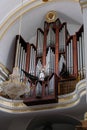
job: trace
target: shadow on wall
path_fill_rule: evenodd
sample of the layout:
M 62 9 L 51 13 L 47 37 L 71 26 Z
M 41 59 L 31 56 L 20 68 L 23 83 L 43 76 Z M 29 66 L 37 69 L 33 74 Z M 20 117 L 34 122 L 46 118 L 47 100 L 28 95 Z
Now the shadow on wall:
M 32 120 L 31 121 L 28 125 L 26 129 L 27 130 L 59 130 L 57 129 L 65 130 L 69 129 L 70 130 L 75 130 L 75 128 L 77 125 L 81 125 L 81 122 L 78 120 L 72 117 L 66 115 L 52 114 L 54 113 L 50 114 L 49 114 L 36 117 Z
M 15 36 L 14 38 L 11 45 L 9 49 L 9 51 L 7 59 L 6 66 L 9 70 L 11 73 L 13 70 L 14 59 L 15 57 L 14 58 L 15 50 Z M 12 52 L 12 53 L 11 54 L 11 52 Z M 10 60 L 9 61 L 9 59 L 10 59 Z

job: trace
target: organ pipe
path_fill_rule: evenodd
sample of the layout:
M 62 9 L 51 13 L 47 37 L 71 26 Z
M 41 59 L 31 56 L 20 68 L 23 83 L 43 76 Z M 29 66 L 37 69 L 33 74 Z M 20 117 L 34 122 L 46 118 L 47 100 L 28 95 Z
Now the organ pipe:
M 67 69 L 69 72 L 69 74 L 73 75 L 73 40 L 71 36 L 71 39 L 70 39 L 68 44 L 66 48 L 67 52 L 66 51 L 67 63 Z
M 70 53 L 71 57 L 71 61 L 70 59 L 71 66 L 70 64 L 71 71 L 71 74 L 73 74 L 73 46 L 72 39 L 70 45 L 71 45 L 70 49 L 71 55 Z
M 71 73 L 70 66 L 71 63 L 70 62 L 71 59 L 70 54 L 71 54 L 70 51 L 70 43 L 69 45 L 69 55 L 68 53 L 69 57 L 69 73 Z
M 55 34 L 52 28 L 53 27 L 49 27 L 49 29 L 47 37 L 47 46 L 48 48 L 51 44 L 51 46 L 55 45 Z
M 82 61 L 83 63 L 82 51 L 82 44 L 81 37 L 80 35 L 79 39 L 80 51 L 79 49 L 80 53 L 80 68 L 81 78 L 82 76 L 82 63 L 83 65 Z
M 84 46 L 84 33 L 82 31 L 82 47 L 83 51 L 82 49 L 83 55 L 83 76 L 85 76 L 85 54 L 84 49 L 85 51 Z
M 54 74 L 51 79 L 49 81 L 48 88 L 48 92 L 49 94 L 53 94 L 54 90 Z
M 38 81 L 36 88 L 36 97 L 41 97 L 42 93 L 42 86 Z
M 49 74 L 54 72 L 54 67 L 55 59 L 55 55 L 51 48 L 49 46 L 48 52 L 46 58 L 46 71 L 48 75 L 49 75 Z
M 69 71 L 69 46 L 67 44 L 67 71 Z
M 18 59 L 19 47 L 19 39 L 17 39 L 17 45 L 16 50 L 15 63 L 15 67 L 19 66 L 18 65 Z
M 35 74 L 35 63 L 36 59 L 35 61 L 36 57 L 36 52 L 32 46 L 31 45 L 30 54 L 30 62 L 29 69 L 29 73 L 33 75 Z
M 37 54 L 38 56 L 42 55 L 43 51 L 43 41 L 44 37 L 43 33 L 39 30 L 38 29 L 38 33 L 37 36 L 38 34 L 37 43 Z
M 42 67 L 42 63 L 41 63 L 40 59 L 39 59 L 36 66 L 36 76 L 40 76 L 39 75 L 40 72 L 38 71 L 40 71 Z
M 80 63 L 79 52 L 79 41 L 77 41 L 77 47 L 78 59 L 78 73 L 80 70 Z
M 65 26 L 63 26 L 61 30 L 60 28 L 59 35 L 59 51 L 61 52 L 65 51 Z

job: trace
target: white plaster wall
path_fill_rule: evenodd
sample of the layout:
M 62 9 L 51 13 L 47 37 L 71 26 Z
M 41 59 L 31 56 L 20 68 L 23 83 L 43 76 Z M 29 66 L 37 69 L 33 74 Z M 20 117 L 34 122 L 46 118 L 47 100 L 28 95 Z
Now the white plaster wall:
M 67 24 L 67 28 L 71 36 L 72 35 L 76 33 L 74 32 L 77 32 L 81 26 L 82 25 L 77 24 L 79 25 L 75 24 Z
M 14 27 L 13 25 L 2 39 L 1 38 L 0 45 L 0 63 L 1 63 L 7 67 L 11 72 L 12 70 L 13 59 L 14 53 L 14 49 L 15 41 L 15 37 L 18 33 L 18 27 L 19 25 L 17 21 L 15 24 L 14 22 Z
M 32 37 L 29 41 L 29 43 L 34 43 L 32 44 L 36 45 L 36 41 L 37 37 L 36 35 Z
M 21 2 L 21 0 L 0 0 L 0 22 L 1 24 L 3 20 L 7 17 L 10 12 L 11 11 L 17 7 Z

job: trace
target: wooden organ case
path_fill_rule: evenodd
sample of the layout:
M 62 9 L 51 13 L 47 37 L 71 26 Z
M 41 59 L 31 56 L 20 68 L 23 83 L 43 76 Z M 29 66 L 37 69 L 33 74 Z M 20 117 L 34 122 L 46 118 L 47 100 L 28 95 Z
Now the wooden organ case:
M 20 35 L 20 40 L 18 35 L 16 36 L 16 42 L 15 67 L 19 67 L 21 77 L 20 81 L 25 83 L 27 87 L 25 88 L 28 89 L 28 93 L 23 94 L 21 97 L 26 105 L 34 105 L 43 104 L 54 103 L 58 102 L 58 95 L 65 94 L 66 94 L 66 92 L 65 88 L 66 88 L 68 92 L 68 89 L 73 82 L 77 82 L 78 76 L 80 80 L 81 79 L 84 78 L 85 74 L 84 67 L 84 41 L 83 37 L 84 35 L 83 30 L 83 26 L 81 27 L 79 31 L 74 34 L 76 35 L 70 36 L 67 29 L 67 23 L 63 23 L 58 19 L 54 22 L 49 23 L 45 21 L 44 24 L 44 31 L 40 28 L 37 29 L 37 34 L 36 45 L 34 44 L 30 44 L 24 41 L 22 37 Z M 73 87 L 72 92 L 74 89 Z

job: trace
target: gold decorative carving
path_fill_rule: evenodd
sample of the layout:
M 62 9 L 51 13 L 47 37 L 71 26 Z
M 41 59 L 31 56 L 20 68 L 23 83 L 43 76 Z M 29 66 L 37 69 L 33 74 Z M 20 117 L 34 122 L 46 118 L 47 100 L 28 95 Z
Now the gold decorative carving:
M 56 11 L 52 10 L 53 11 L 49 11 L 46 15 L 46 20 L 48 23 L 55 22 L 57 18 L 56 15 Z
M 48 2 L 48 0 L 41 0 L 44 2 Z
M 86 8 L 87 6 L 87 0 L 83 1 L 84 0 L 79 0 L 79 2 L 82 8 Z

